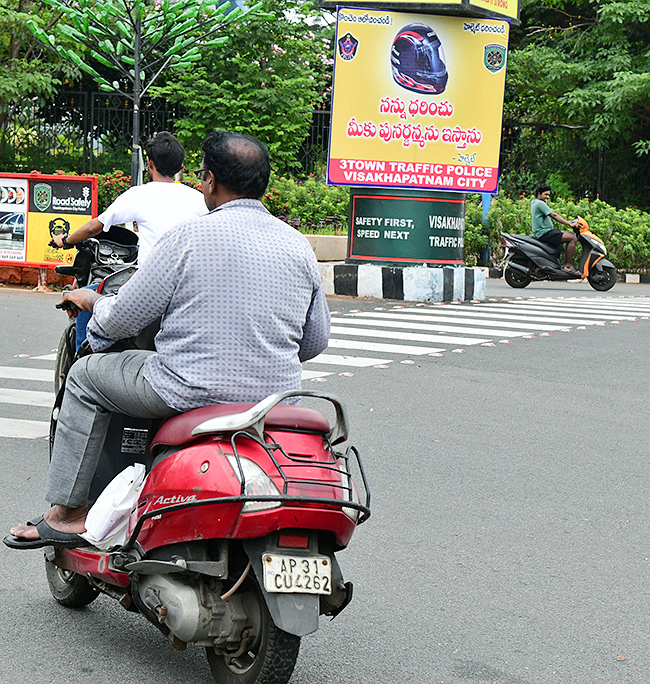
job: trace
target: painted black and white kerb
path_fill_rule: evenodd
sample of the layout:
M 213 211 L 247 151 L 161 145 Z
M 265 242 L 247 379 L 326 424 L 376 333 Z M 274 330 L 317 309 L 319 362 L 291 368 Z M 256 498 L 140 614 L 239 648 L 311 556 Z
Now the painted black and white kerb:
M 481 300 L 486 296 L 486 276 L 482 269 L 468 267 L 449 267 L 433 268 L 421 266 L 407 267 L 394 267 L 366 264 L 320 263 L 321 276 L 326 294 L 422 302 L 443 302 Z

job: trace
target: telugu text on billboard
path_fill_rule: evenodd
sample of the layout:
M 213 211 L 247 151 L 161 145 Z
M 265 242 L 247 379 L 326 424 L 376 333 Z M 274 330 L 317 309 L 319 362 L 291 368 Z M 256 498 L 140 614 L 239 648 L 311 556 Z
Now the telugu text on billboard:
M 507 21 L 405 13 L 341 7 L 338 13 L 331 132 L 328 165 L 328 183 L 340 185 L 390 187 L 471 192 L 495 192 L 498 185 L 498 170 L 509 25 Z

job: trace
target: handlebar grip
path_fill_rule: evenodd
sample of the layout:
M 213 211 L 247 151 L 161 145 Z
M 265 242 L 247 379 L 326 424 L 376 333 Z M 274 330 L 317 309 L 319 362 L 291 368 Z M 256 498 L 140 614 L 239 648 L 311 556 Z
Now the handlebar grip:
M 55 304 L 55 308 L 63 310 L 80 311 L 79 307 L 77 307 L 77 305 L 70 301 L 65 301 Z
M 60 275 L 73 276 L 75 275 L 75 271 L 74 266 L 66 265 L 57 265 L 54 269 L 56 273 Z

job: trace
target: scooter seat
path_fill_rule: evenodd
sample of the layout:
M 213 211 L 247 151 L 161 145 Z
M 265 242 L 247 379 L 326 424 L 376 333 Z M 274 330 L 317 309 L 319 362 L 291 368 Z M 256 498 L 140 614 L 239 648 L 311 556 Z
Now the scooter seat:
M 531 235 L 518 234 L 509 236 L 543 249 L 551 255 L 556 257 L 560 253 L 562 248 L 561 245 L 557 248 L 554 248 L 546 243 Z
M 208 406 L 192 410 L 167 419 L 158 430 L 151 444 L 151 453 L 155 454 L 161 447 L 183 445 L 195 442 L 204 437 L 204 435 L 192 436 L 192 430 L 204 422 L 210 419 L 244 412 L 256 405 L 252 403 L 240 404 L 224 404 Z M 272 408 L 266 416 L 265 425 L 266 430 L 273 429 L 290 430 L 301 432 L 314 432 L 326 434 L 330 431 L 329 420 L 316 410 L 303 407 L 281 404 Z

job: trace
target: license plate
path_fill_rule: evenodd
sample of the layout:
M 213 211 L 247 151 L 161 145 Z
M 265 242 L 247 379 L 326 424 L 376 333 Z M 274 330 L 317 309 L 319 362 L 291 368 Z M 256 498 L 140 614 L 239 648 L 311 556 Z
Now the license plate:
M 264 585 L 267 592 L 274 593 L 288 593 L 331 594 L 331 563 L 329 558 L 325 556 L 291 556 L 266 553 L 262 557 L 264 572 Z

